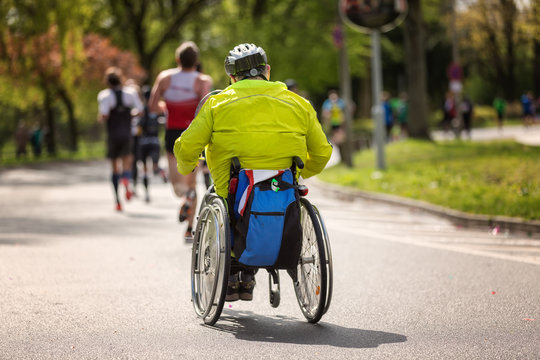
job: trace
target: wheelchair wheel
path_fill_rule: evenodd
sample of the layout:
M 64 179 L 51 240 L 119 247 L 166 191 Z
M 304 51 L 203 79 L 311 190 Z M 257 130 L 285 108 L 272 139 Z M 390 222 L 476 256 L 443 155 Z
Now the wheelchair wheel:
M 224 200 L 215 194 L 207 194 L 200 211 L 195 233 L 192 251 L 191 279 L 192 289 L 192 300 L 196 314 L 207 324 L 212 325 L 216 322 L 221 314 L 225 300 L 230 266 L 230 232 L 229 221 Z
M 328 290 L 328 268 L 325 241 L 323 235 L 323 231 L 317 213 L 312 205 L 306 198 L 300 198 L 300 218 L 303 234 L 301 251 L 299 261 L 296 270 L 296 280 L 294 283 L 294 287 L 297 299 L 301 309 L 308 322 L 315 323 L 320 320 L 326 309 L 326 305 Z
M 325 252 L 326 258 L 327 280 L 327 291 L 324 314 L 327 312 L 331 302 L 333 287 L 333 269 L 331 249 L 328 234 L 323 220 L 317 207 L 313 206 L 319 222 L 321 226 L 324 243 Z

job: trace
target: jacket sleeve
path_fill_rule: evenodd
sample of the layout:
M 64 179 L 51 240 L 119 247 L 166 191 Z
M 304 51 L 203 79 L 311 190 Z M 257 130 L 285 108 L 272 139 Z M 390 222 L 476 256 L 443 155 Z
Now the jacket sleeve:
M 322 172 L 332 153 L 332 148 L 325 135 L 318 120 L 314 109 L 310 107 L 307 125 L 308 126 L 306 135 L 307 155 L 305 166 L 301 174 L 303 178 L 308 178 Z
M 177 168 L 180 174 L 186 175 L 193 171 L 199 162 L 199 156 L 210 140 L 212 131 L 212 120 L 210 107 L 207 101 L 197 116 L 190 125 L 175 142 L 174 147 L 174 152 L 177 162 Z

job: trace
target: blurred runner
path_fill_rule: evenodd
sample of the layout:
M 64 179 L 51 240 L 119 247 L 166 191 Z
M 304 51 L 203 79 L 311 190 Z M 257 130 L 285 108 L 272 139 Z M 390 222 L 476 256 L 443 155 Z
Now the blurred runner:
M 132 171 L 131 175 L 133 196 L 137 196 L 138 170 L 138 163 L 141 162 L 138 151 L 139 147 L 139 141 L 140 135 L 138 125 L 140 121 L 141 117 L 138 115 L 132 117 L 131 123 L 132 135 L 132 149 L 131 149 L 133 158 L 132 161 Z M 140 87 L 134 79 L 129 79 L 125 81 L 124 86 L 132 89 L 138 96 L 142 103 L 143 101 L 143 97 L 142 92 Z
M 149 159 L 152 165 L 151 169 L 155 176 L 159 174 L 165 184 L 168 180 L 164 170 L 159 167 L 160 149 L 161 149 L 158 135 L 159 133 L 159 122 L 158 115 L 149 111 L 148 105 L 148 101 L 150 97 L 151 89 L 147 86 L 143 86 L 142 90 L 145 103 L 144 112 L 140 119 L 137 127 L 139 134 L 139 142 L 137 150 L 137 158 L 142 162 L 143 168 L 143 183 L 145 190 L 145 201 L 150 202 L 149 187 L 149 182 L 150 168 L 148 162 Z
M 106 70 L 105 80 L 109 88 L 101 91 L 98 95 L 99 110 L 98 121 L 106 123 L 107 135 L 107 157 L 111 160 L 112 170 L 112 175 L 111 180 L 113 184 L 114 193 L 116 201 L 116 210 L 121 211 L 122 207 L 118 193 L 119 183 L 121 179 L 126 191 L 126 199 L 129 201 L 132 195 L 130 188 L 130 183 L 132 160 L 131 148 L 132 136 L 131 122 L 132 116 L 140 114 L 143 110 L 143 106 L 137 93 L 129 88 L 123 88 L 122 83 L 122 71 L 118 68 L 112 67 Z
M 179 198 L 185 198 L 179 212 L 179 222 L 187 221 L 186 240 L 191 237 L 193 217 L 197 202 L 196 191 L 196 171 L 184 176 L 178 173 L 176 160 L 173 153 L 174 142 L 189 126 L 194 117 L 195 111 L 200 100 L 211 90 L 212 80 L 208 75 L 204 75 L 197 71 L 196 67 L 199 61 L 199 50 L 195 43 L 189 41 L 181 44 L 176 51 L 176 57 L 177 67 L 163 71 L 159 74 L 153 87 L 149 103 L 150 110 L 156 113 L 160 112 L 159 102 L 162 98 L 166 102 L 167 118 L 165 140 L 169 170 L 169 177 L 175 193 Z

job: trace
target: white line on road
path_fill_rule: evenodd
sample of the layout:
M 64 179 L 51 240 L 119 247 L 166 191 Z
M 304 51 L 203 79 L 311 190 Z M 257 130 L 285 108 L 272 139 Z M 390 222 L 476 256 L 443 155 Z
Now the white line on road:
M 418 240 L 407 235 L 393 236 L 365 229 L 352 229 L 345 226 L 333 227 L 335 226 L 329 226 L 330 232 L 334 231 L 339 232 L 346 232 L 352 235 L 357 236 L 361 235 L 372 238 L 377 239 L 425 247 L 442 250 L 452 251 L 472 255 L 481 256 L 504 260 L 507 260 L 536 265 L 540 265 L 540 258 L 536 256 L 532 257 L 517 256 L 513 255 L 497 253 L 460 246 L 453 244 L 443 244 Z

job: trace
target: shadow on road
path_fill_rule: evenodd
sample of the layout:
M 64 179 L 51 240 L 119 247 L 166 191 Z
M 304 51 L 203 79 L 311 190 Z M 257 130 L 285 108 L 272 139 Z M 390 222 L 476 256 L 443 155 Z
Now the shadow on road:
M 108 179 L 108 164 L 102 161 L 72 162 L 61 162 L 37 164 L 32 164 L 18 167 L 14 169 L 0 169 L 0 179 L 3 185 L 7 185 L 16 187 L 29 186 L 57 186 L 61 185 L 65 186 L 83 183 L 92 183 L 101 182 Z
M 322 322 L 315 325 L 286 316 L 268 317 L 244 311 L 238 312 L 227 310 L 227 314 L 222 315 L 219 321 L 212 329 L 216 329 L 235 335 L 237 339 L 249 341 L 283 343 L 311 345 L 327 345 L 344 348 L 375 348 L 382 344 L 406 342 L 408 337 L 399 334 L 345 327 Z
M 140 227 L 135 227 L 129 226 L 130 224 L 115 217 L 108 219 L 99 218 L 97 219 L 68 219 L 64 220 L 55 218 L 44 218 L 40 219 L 34 218 L 29 222 L 28 219 L 20 217 L 4 217 L 0 219 L 0 246 L 7 245 L 24 245 L 28 246 L 43 243 L 43 236 L 47 236 L 47 241 L 51 241 L 52 237 L 59 241 L 59 236 L 63 236 L 65 240 L 71 236 L 75 237 L 80 235 L 97 237 L 116 236 L 130 236 L 137 237 L 141 236 Z M 146 213 L 140 214 L 128 214 L 127 217 L 139 220 L 153 220 L 162 218 L 165 216 Z M 11 236 L 15 234 L 18 235 L 24 234 L 24 236 Z

